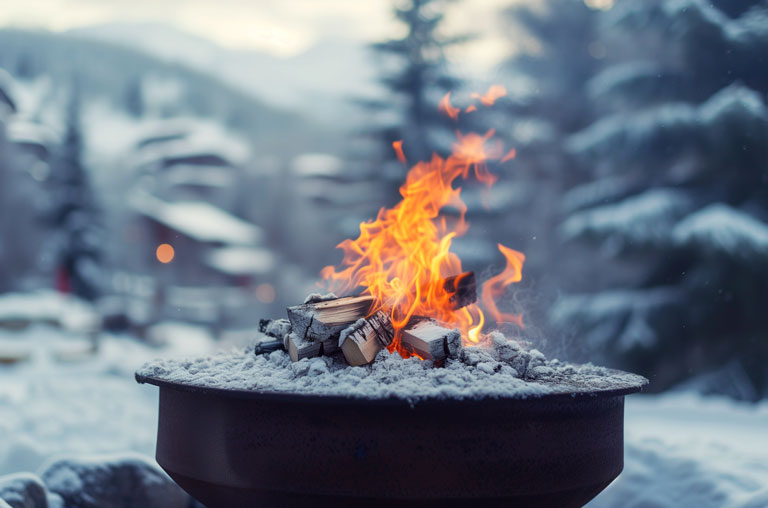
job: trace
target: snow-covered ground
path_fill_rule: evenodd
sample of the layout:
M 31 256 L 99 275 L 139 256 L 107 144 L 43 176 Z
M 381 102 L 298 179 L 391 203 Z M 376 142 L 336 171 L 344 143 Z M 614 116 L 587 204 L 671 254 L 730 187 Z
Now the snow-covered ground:
M 163 326 L 162 335 L 168 342 L 160 347 L 150 347 L 128 337 L 104 336 L 95 356 L 77 357 L 66 355 L 67 361 L 60 361 L 58 351 L 80 351 L 76 346 L 84 341 L 64 334 L 60 330 L 44 325 L 35 325 L 21 332 L 0 331 L 0 347 L 32 348 L 29 360 L 12 365 L 0 365 L 0 475 L 21 471 L 36 472 L 45 461 L 54 456 L 107 453 L 133 451 L 153 456 L 156 436 L 157 390 L 152 387 L 138 385 L 134 380 L 134 372 L 142 363 L 158 356 L 198 355 L 210 352 L 214 346 L 212 340 L 197 327 L 170 323 Z
M 208 353 L 214 345 L 199 329 L 169 323 L 163 331 L 170 340 L 163 348 L 152 348 L 128 338 L 106 336 L 96 356 L 76 362 L 61 362 L 49 353 L 52 344 L 62 341 L 53 329 L 35 328 L 26 331 L 27 336 L 14 338 L 38 343 L 30 360 L 13 366 L 0 366 L 0 475 L 21 471 L 38 471 L 41 465 L 55 455 L 89 455 L 101 453 L 137 452 L 153 457 L 157 411 L 157 388 L 135 383 L 132 372 L 145 361 L 158 356 L 195 355 Z M 755 508 L 768 507 L 768 402 L 752 405 L 687 393 L 656 396 L 636 395 L 628 397 L 626 403 L 626 446 L 625 469 L 621 476 L 588 506 L 592 508 L 617 507 L 639 508 L 692 507 L 701 508 L 728 507 Z

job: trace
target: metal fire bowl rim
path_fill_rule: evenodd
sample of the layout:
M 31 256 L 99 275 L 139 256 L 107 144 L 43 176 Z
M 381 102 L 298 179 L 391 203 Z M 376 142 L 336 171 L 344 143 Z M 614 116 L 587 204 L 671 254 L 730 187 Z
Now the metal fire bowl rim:
M 636 382 L 625 382 L 617 387 L 598 387 L 586 385 L 579 387 L 574 383 L 565 384 L 537 382 L 544 385 L 555 386 L 556 390 L 545 393 L 536 393 L 507 397 L 495 395 L 475 396 L 464 398 L 447 397 L 443 398 L 433 397 L 420 397 L 412 399 L 406 399 L 394 396 L 386 398 L 373 398 L 350 395 L 350 396 L 252 390 L 230 389 L 196 385 L 181 383 L 153 376 L 148 376 L 135 372 L 135 379 L 140 384 L 145 384 L 204 395 L 261 401 L 271 401 L 291 403 L 327 405 L 346 405 L 374 407 L 385 406 L 404 406 L 427 405 L 434 406 L 470 404 L 487 401 L 554 401 L 567 399 L 604 398 L 618 397 L 642 391 L 650 381 L 636 374 Z M 614 369 L 608 369 L 611 374 L 622 375 L 627 373 Z

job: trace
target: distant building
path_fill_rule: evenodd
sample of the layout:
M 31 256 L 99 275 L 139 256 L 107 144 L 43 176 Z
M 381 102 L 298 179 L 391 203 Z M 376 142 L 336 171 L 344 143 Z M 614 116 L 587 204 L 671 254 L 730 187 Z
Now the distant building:
M 160 198 L 170 201 L 187 200 L 203 200 L 229 210 L 238 208 L 239 184 L 242 177 L 242 170 L 250 158 L 249 147 L 215 125 L 203 123 L 198 119 L 160 121 L 137 141 L 134 158 L 130 162 L 143 188 Z
M 264 234 L 259 227 L 206 202 L 200 201 L 166 201 L 137 189 L 129 196 L 129 202 L 136 215 L 135 224 L 126 226 L 128 230 L 139 235 L 132 238 L 126 249 L 134 257 L 133 266 L 136 272 L 152 273 L 157 281 L 155 303 L 165 316 L 194 321 L 200 321 L 222 326 L 229 323 L 232 316 L 241 316 L 243 308 L 254 305 L 255 287 L 270 280 L 277 260 L 271 251 L 261 246 Z M 161 245 L 167 252 L 158 251 Z

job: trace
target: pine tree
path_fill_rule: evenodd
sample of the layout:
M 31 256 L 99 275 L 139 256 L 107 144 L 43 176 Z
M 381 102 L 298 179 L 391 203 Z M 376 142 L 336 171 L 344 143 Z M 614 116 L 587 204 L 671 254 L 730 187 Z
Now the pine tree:
M 444 16 L 441 11 L 449 2 L 442 0 L 411 0 L 404 5 L 394 8 L 395 17 L 406 27 L 406 33 L 402 38 L 386 40 L 372 45 L 373 50 L 379 55 L 382 66 L 393 70 L 381 76 L 380 82 L 391 92 L 391 98 L 385 101 L 372 100 L 365 103 L 374 111 L 387 112 L 389 120 L 379 126 L 376 135 L 382 142 L 384 159 L 395 159 L 391 143 L 397 140 L 404 140 L 404 149 L 409 161 L 428 160 L 433 151 L 446 148 L 453 127 L 449 121 L 437 111 L 437 104 L 444 94 L 455 89 L 460 82 L 448 73 L 445 52 L 446 48 L 467 40 L 467 36 L 445 37 L 439 35 L 438 30 Z
M 103 278 L 101 272 L 101 252 L 102 232 L 94 195 L 87 170 L 83 166 L 83 144 L 80 111 L 79 90 L 75 82 L 67 110 L 65 135 L 55 165 L 53 175 L 54 197 L 55 203 L 52 220 L 58 234 L 58 270 L 57 277 L 60 288 L 69 291 L 83 299 L 94 300 L 100 295 Z
M 649 0 L 620 2 L 604 17 L 603 36 L 610 40 L 611 64 L 588 83 L 594 106 L 601 112 L 601 118 L 568 139 L 567 149 L 594 181 L 572 188 L 563 200 L 568 216 L 560 229 L 573 256 L 585 247 L 578 280 L 572 281 L 572 292 L 552 309 L 553 322 L 582 342 L 587 356 L 648 375 L 657 391 L 699 374 L 698 387 L 749 399 L 768 395 L 768 314 L 763 310 L 768 299 L 768 106 L 768 3 L 762 1 Z

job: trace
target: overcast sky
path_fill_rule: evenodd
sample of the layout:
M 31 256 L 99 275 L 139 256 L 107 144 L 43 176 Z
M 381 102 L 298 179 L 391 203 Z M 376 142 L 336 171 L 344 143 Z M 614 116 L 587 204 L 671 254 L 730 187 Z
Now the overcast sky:
M 302 51 L 319 39 L 327 37 L 343 37 L 366 41 L 382 39 L 396 34 L 398 28 L 391 15 L 392 0 L 1 0 L 0 26 L 38 27 L 61 31 L 72 28 L 117 21 L 164 22 L 231 48 L 263 50 L 278 55 L 290 55 Z M 466 50 L 462 57 L 474 59 L 480 65 L 498 60 L 509 48 L 499 30 L 498 13 L 505 5 L 526 0 L 463 0 L 449 6 L 445 25 L 448 32 L 471 31 L 485 35 Z

